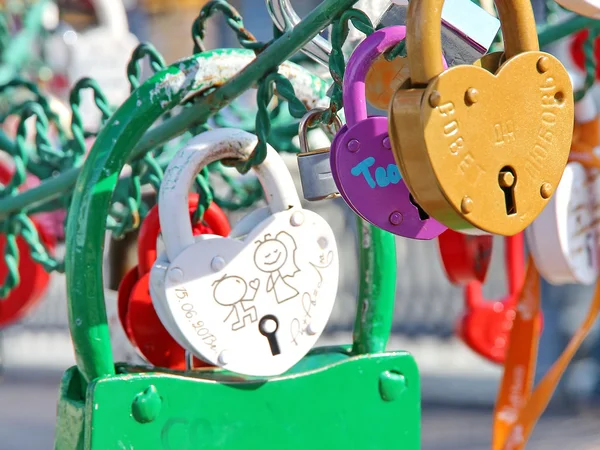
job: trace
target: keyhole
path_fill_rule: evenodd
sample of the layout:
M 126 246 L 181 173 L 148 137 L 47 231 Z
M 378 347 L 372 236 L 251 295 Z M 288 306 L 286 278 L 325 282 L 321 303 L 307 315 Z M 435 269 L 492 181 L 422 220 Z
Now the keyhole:
M 509 166 L 504 166 L 499 173 L 499 178 L 498 178 L 500 187 L 504 193 L 505 201 L 506 215 L 513 215 L 517 213 L 514 191 L 517 181 L 515 172 L 513 168 Z
M 275 334 L 278 329 L 278 321 L 276 317 L 272 315 L 267 315 L 260 319 L 258 326 L 260 333 L 267 338 L 273 356 L 280 354 L 280 349 Z
M 418 210 L 419 217 L 421 221 L 424 221 L 429 219 L 430 217 L 420 206 L 416 201 L 412 195 L 413 194 L 409 194 L 409 199 L 410 201 Z

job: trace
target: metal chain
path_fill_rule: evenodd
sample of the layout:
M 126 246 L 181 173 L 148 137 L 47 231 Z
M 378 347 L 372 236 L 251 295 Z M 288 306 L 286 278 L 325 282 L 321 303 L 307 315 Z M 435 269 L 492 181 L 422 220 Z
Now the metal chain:
M 19 252 L 17 242 L 17 236 L 22 235 L 28 245 L 33 259 L 49 271 L 64 270 L 64 264 L 54 259 L 40 240 L 37 230 L 25 213 L 21 212 L 6 218 L 1 227 L 6 239 L 4 254 L 7 270 L 7 274 L 0 288 L 0 298 L 6 298 L 15 287 L 20 283 L 19 266 Z M 17 151 L 12 155 L 15 167 L 13 175 L 10 181 L 0 189 L 0 198 L 18 195 L 18 189 L 25 183 L 27 174 L 27 166 L 29 155 L 26 146 L 27 129 L 26 122 L 30 117 L 36 117 L 36 139 L 38 143 L 45 139 L 43 133 L 39 130 L 47 128 L 48 121 L 41 104 L 31 101 L 26 101 L 20 108 L 20 121 L 17 128 L 16 145 Z
M 239 172 L 243 174 L 248 172 L 252 166 L 258 165 L 262 163 L 266 157 L 267 148 L 267 144 L 271 131 L 271 114 L 269 110 L 269 106 L 273 98 L 276 89 L 280 97 L 284 98 L 288 104 L 288 110 L 292 117 L 299 119 L 305 114 L 307 110 L 305 105 L 296 97 L 293 86 L 289 80 L 279 73 L 272 72 L 263 79 L 259 81 L 257 92 L 257 103 L 258 109 L 256 119 L 256 133 L 258 138 L 258 142 L 250 157 L 244 161 L 237 161 L 228 163 L 237 167 Z
M 194 53 L 198 53 L 206 51 L 203 41 L 205 37 L 206 30 L 205 29 L 207 20 L 216 12 L 221 12 L 225 17 L 226 23 L 235 33 L 243 48 L 259 51 L 267 45 L 257 41 L 255 37 L 244 27 L 243 20 L 238 11 L 226 1 L 222 0 L 214 0 L 209 2 L 202 8 L 200 13 L 192 25 L 192 37 L 194 44 Z
M 69 165 L 79 165 L 85 156 L 86 150 L 85 138 L 92 134 L 84 132 L 83 121 L 80 109 L 81 97 L 81 92 L 86 89 L 92 89 L 95 103 L 102 115 L 101 120 L 102 126 L 110 117 L 112 112 L 106 97 L 95 80 L 86 77 L 79 80 L 70 92 L 69 100 L 72 111 L 72 118 L 71 129 L 73 136 L 72 144 L 70 149 L 72 153 L 73 162 Z
M 142 186 L 149 183 L 157 192 L 164 173 L 152 151 L 146 153 L 144 157 L 130 163 L 132 171 L 127 187 L 123 191 L 118 191 L 113 198 L 107 226 L 116 240 L 122 238 L 129 232 L 138 228 L 148 209 L 142 202 Z M 131 93 L 141 85 L 141 61 L 148 56 L 153 74 L 165 68 L 166 64 L 161 54 L 149 43 L 141 43 L 134 50 L 127 66 L 127 77 L 130 84 Z
M 374 29 L 371 21 L 367 15 L 361 11 L 356 9 L 349 9 L 341 14 L 340 17 L 335 19 L 332 24 L 332 33 L 331 37 L 332 49 L 329 60 L 329 68 L 334 84 L 332 92 L 330 105 L 327 111 L 321 115 L 321 121 L 328 124 L 333 122 L 333 117 L 337 112 L 343 108 L 343 100 L 342 89 L 346 63 L 342 48 L 348 36 L 349 30 L 349 22 L 351 21 L 356 28 L 367 36 L 373 33 Z

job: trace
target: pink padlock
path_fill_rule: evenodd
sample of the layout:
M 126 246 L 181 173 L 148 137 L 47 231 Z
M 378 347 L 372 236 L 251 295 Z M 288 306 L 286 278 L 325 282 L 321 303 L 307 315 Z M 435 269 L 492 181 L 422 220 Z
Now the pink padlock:
M 428 240 L 435 238 L 448 228 L 431 218 L 416 204 L 402 178 L 400 171 L 395 162 L 388 133 L 388 117 L 378 116 L 367 117 L 367 105 L 365 91 L 365 81 L 369 68 L 381 54 L 392 48 L 405 38 L 406 30 L 404 26 L 393 26 L 378 30 L 365 39 L 355 50 L 350 58 L 346 69 L 343 87 L 344 110 L 347 124 L 337 133 L 332 143 L 330 155 L 331 171 L 340 194 L 353 211 L 370 223 L 382 229 L 397 235 L 413 239 Z

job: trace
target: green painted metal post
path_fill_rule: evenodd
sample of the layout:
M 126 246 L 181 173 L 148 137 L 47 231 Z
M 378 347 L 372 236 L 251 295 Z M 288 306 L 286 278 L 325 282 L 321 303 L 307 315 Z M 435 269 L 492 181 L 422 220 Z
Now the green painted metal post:
M 396 249 L 394 236 L 390 233 L 368 224 L 357 216 L 357 228 L 360 253 L 359 286 L 359 293 L 353 340 L 353 354 L 381 353 L 385 351 L 392 325 L 396 284 Z

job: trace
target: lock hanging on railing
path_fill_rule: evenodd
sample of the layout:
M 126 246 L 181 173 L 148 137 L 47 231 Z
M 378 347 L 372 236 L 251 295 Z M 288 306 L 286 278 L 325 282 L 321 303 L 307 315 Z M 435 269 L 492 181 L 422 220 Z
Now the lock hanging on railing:
M 334 304 L 339 274 L 339 260 L 334 234 L 324 219 L 314 212 L 302 209 L 290 174 L 279 155 L 269 146 L 265 161 L 254 168 L 265 191 L 270 214 L 241 238 L 206 236 L 195 242 L 184 202 L 196 174 L 208 164 L 221 159 L 248 159 L 257 143 L 257 137 L 242 130 L 221 128 L 203 133 L 192 140 L 176 154 L 166 170 L 159 194 L 159 212 L 165 251 L 157 260 L 151 272 L 151 294 L 157 313 L 171 335 L 196 356 L 210 363 L 241 374 L 260 376 L 278 375 L 289 369 L 310 350 L 324 329 Z
M 331 170 L 339 192 L 349 206 L 360 216 L 371 223 L 394 234 L 415 239 L 434 239 L 447 228 L 428 216 L 413 199 L 408 190 L 395 163 L 388 134 L 388 117 L 378 116 L 367 117 L 364 81 L 370 64 L 381 54 L 405 38 L 405 28 L 401 26 L 383 28 L 373 33 L 356 48 L 347 65 L 343 85 L 344 109 L 347 123 L 336 135 L 332 143 L 330 156 Z
M 396 161 L 407 185 L 416 200 L 426 212 L 450 228 L 457 230 L 475 228 L 492 233 L 508 236 L 521 232 L 540 214 L 555 191 L 567 162 L 573 127 L 573 92 L 567 71 L 556 57 L 539 51 L 533 11 L 527 0 L 512 0 L 497 4 L 504 29 L 512 32 L 504 34 L 506 62 L 500 63 L 503 57 L 497 54 L 486 55 L 477 66 L 463 65 L 444 70 L 441 62 L 440 21 L 442 0 L 423 0 L 409 4 L 406 40 L 411 84 L 397 91 L 390 106 L 390 136 Z
M 141 224 L 138 242 L 138 265 L 129 271 L 122 280 L 119 286 L 118 297 L 118 311 L 121 324 L 129 340 L 143 358 L 153 365 L 178 370 L 186 370 L 185 350 L 175 341 L 162 324 L 155 311 L 149 291 L 150 272 L 157 256 L 157 241 L 160 231 L 158 206 L 154 205 Z M 224 212 L 215 203 L 211 204 L 204 214 L 203 221 L 193 225 L 193 232 L 194 236 L 212 234 L 227 236 L 231 230 Z M 198 203 L 199 198 L 198 194 L 192 193 L 189 197 L 189 216 L 193 215 Z M 207 365 L 196 359 L 193 366 Z
M 315 108 L 306 113 L 299 123 L 299 134 L 300 152 L 298 155 L 298 164 L 303 193 L 304 198 L 309 201 L 315 201 L 339 197 L 339 193 L 331 172 L 330 157 L 330 148 L 322 148 L 312 151 L 309 149 L 308 130 L 311 120 L 326 111 L 326 108 Z M 334 115 L 336 130 L 337 131 L 343 127 L 338 117 Z

